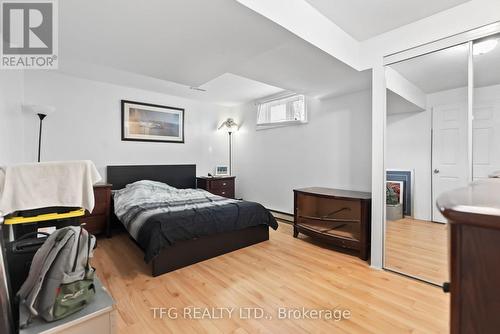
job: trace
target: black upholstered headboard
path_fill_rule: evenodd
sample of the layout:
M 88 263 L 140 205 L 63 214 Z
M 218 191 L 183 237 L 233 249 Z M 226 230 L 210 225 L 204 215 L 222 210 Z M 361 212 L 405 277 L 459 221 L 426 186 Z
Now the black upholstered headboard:
M 196 188 L 196 165 L 193 164 L 189 165 L 140 165 L 118 166 L 107 166 L 107 182 L 112 184 L 112 189 L 116 190 L 124 188 L 127 184 L 142 180 L 151 180 L 166 183 L 172 186 L 180 189 L 191 188 Z

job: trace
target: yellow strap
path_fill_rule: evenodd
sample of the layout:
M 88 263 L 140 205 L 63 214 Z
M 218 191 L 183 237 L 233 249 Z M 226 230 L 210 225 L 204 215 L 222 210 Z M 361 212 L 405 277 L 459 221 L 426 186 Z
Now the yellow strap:
M 79 209 L 64 213 L 54 213 L 44 214 L 36 216 L 30 217 L 20 217 L 22 216 L 7 218 L 5 219 L 4 224 L 10 225 L 17 224 L 29 223 L 45 221 L 51 220 L 62 219 L 81 216 L 85 215 L 85 209 L 81 208 Z

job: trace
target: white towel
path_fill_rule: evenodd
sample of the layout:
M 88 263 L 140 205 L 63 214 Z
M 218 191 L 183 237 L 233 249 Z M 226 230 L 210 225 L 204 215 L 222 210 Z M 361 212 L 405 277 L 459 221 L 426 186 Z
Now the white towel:
M 6 167 L 0 169 L 0 215 L 6 215 L 19 210 L 26 210 L 57 206 L 86 208 L 90 213 L 94 207 L 93 185 L 102 179 L 92 161 L 63 161 L 61 162 L 49 162 L 22 164 Z

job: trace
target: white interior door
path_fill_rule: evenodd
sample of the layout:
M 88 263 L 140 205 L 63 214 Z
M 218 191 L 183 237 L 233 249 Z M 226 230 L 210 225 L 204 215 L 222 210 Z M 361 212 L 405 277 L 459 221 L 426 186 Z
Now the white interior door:
M 500 169 L 500 100 L 495 100 L 491 101 L 478 103 L 474 107 L 473 130 L 473 179 L 476 180 L 488 178 L 487 176 Z
M 467 173 L 468 169 L 467 162 L 468 158 L 467 153 L 467 105 L 458 104 L 452 105 L 437 106 L 433 107 L 433 127 L 432 160 L 432 191 L 433 221 L 445 223 L 446 219 L 441 214 L 436 206 L 436 199 L 444 192 L 467 185 Z

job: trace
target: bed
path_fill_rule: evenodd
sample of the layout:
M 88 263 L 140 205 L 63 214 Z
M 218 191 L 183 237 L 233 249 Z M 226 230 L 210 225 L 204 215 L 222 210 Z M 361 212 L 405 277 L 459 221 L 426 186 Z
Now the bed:
M 264 241 L 269 240 L 269 226 L 276 229 L 278 225 L 272 215 L 261 204 L 223 198 L 196 188 L 196 165 L 136 165 L 132 166 L 107 166 L 107 181 L 113 185 L 117 214 L 114 219 L 120 218 L 121 223 L 125 226 L 131 236 L 145 253 L 145 261 L 152 264 L 152 275 L 156 276 L 211 258 Z

